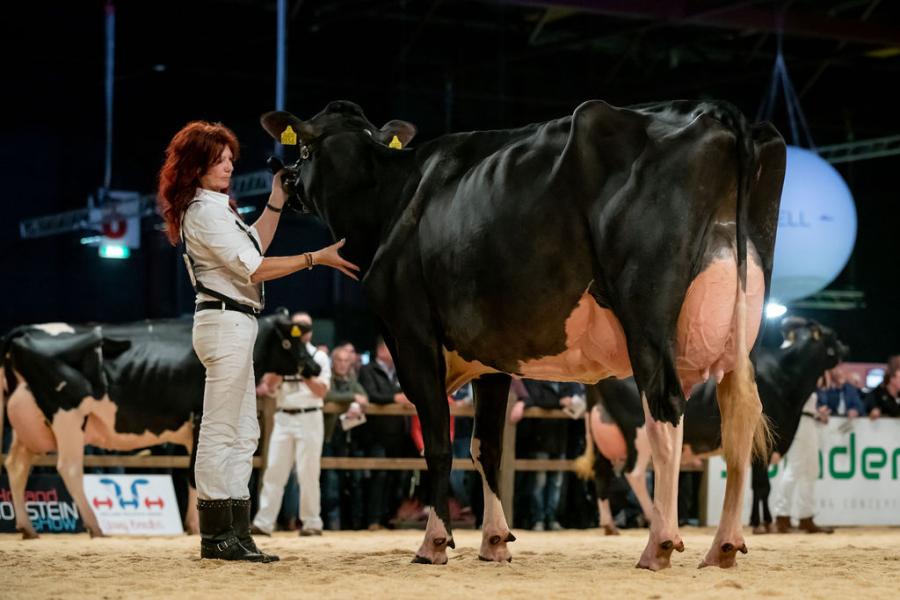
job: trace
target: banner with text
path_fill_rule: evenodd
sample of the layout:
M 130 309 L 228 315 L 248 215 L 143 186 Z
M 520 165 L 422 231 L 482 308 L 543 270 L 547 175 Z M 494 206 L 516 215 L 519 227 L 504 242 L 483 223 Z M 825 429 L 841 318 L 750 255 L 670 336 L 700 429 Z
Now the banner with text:
M 862 418 L 849 421 L 844 418 L 832 417 L 827 425 L 818 424 L 819 442 L 819 471 L 815 489 L 815 519 L 818 523 L 832 525 L 900 525 L 900 419 L 883 418 L 875 421 Z M 713 457 L 708 461 L 706 483 L 707 498 L 706 525 L 717 525 L 721 515 L 726 479 L 725 463 L 721 457 Z M 779 484 L 786 462 L 790 460 L 790 450 L 784 461 L 768 469 L 773 492 L 770 496 L 770 503 Z M 752 500 L 748 475 L 743 512 L 744 523 L 749 522 L 750 506 Z
M 85 495 L 96 515 L 103 534 L 110 535 L 178 535 L 183 533 L 179 511 L 170 475 L 84 475 Z
M 73 533 L 85 531 L 76 506 L 59 475 L 53 474 L 32 474 L 26 485 L 24 501 L 28 516 L 37 534 L 52 533 Z M 0 475 L 0 533 L 12 533 L 16 532 L 15 515 L 12 495 L 7 474 Z

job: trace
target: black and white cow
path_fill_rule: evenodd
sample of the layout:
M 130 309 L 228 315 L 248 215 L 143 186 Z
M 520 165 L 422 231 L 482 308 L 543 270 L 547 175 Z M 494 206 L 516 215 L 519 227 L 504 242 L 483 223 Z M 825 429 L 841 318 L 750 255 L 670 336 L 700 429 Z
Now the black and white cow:
M 83 492 L 83 457 L 85 444 L 112 450 L 127 451 L 169 442 L 192 450 L 202 409 L 205 370 L 192 349 L 191 320 L 154 320 L 127 324 L 90 327 L 53 324 L 18 327 L 5 337 L 1 346 L 9 395 L 6 410 L 14 435 L 6 462 L 16 516 L 16 527 L 26 539 L 37 537 L 25 511 L 24 492 L 34 456 L 56 451 L 58 455 L 57 468 L 91 535 L 102 535 L 97 519 Z M 298 330 L 283 313 L 259 318 L 259 332 L 254 350 L 254 368 L 258 378 L 265 372 L 293 374 L 306 351 Z M 186 519 L 189 531 L 197 531 L 196 503 L 193 489 Z
M 786 145 L 771 124 L 752 126 L 728 103 L 679 101 L 619 109 L 601 101 L 584 102 L 569 116 L 512 130 L 478 131 L 443 136 L 414 148 L 406 148 L 416 128 L 401 120 L 374 127 L 357 104 L 338 100 L 306 122 L 284 111 L 263 115 L 262 126 L 276 139 L 300 137 L 301 157 L 287 176 L 291 200 L 324 219 L 335 238 L 347 238 L 342 254 L 362 268 L 364 289 L 395 359 L 399 381 L 421 417 L 434 504 L 415 562 L 445 563 L 453 540 L 449 522 L 448 483 L 452 458 L 446 392 L 473 380 L 476 410 L 472 455 L 484 482 L 485 510 L 481 558 L 508 561 L 510 532 L 497 495 L 503 423 L 510 376 L 589 383 L 633 374 L 643 395 L 657 478 L 653 525 L 639 567 L 667 568 L 673 550 L 683 550 L 675 513 L 685 391 L 713 374 L 721 383 L 728 479 L 724 516 L 705 563 L 731 567 L 738 549 L 746 552 L 740 525 L 740 496 L 751 446 L 765 446 L 765 427 L 748 357 L 758 331 L 771 268 Z
M 783 345 L 775 350 L 760 349 L 755 353 L 756 381 L 765 414 L 770 423 L 774 442 L 771 451 L 783 456 L 789 448 L 801 418 L 803 405 L 815 390 L 817 381 L 825 371 L 834 367 L 847 353 L 847 348 L 838 338 L 833 330 L 814 321 L 791 316 L 782 322 Z M 588 420 L 590 437 L 599 452 L 592 470 L 580 474 L 595 477 L 602 526 L 608 535 L 618 533 L 611 519 L 608 499 L 608 487 L 616 467 L 622 468 L 648 519 L 653 514 L 646 509 L 650 501 L 645 482 L 646 467 L 650 460 L 640 396 L 634 379 L 606 380 L 588 388 L 589 402 L 593 404 Z M 722 420 L 713 383 L 707 382 L 694 389 L 687 404 L 684 422 L 684 451 L 681 462 L 688 462 L 722 452 Z M 768 498 L 769 488 L 767 472 L 770 456 L 755 458 L 752 465 L 753 479 L 754 509 Z

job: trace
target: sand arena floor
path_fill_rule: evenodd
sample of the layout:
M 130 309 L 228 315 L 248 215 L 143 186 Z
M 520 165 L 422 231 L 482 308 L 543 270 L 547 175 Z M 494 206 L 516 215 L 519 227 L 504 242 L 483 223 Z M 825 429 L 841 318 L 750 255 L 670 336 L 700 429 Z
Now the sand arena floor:
M 678 598 L 767 597 L 790 598 L 897 598 L 900 587 L 900 528 L 845 528 L 832 535 L 797 534 L 756 536 L 746 533 L 750 551 L 735 570 L 696 569 L 712 538 L 712 529 L 683 528 L 686 552 L 674 555 L 673 568 L 658 574 L 632 568 L 646 541 L 646 531 L 627 531 L 620 537 L 604 537 L 596 530 L 537 533 L 517 530 L 518 541 L 511 545 L 515 557 L 511 564 L 483 563 L 476 558 L 481 533 L 470 530 L 456 530 L 457 551 L 451 550 L 449 564 L 441 567 L 409 564 L 423 534 L 419 531 L 326 533 L 322 538 L 302 538 L 284 533 L 261 541 L 265 550 L 280 554 L 283 561 L 266 566 L 198 560 L 198 537 L 89 539 L 87 535 L 44 535 L 41 539 L 26 542 L 13 535 L 0 535 L 0 599 L 75 598 L 389 598 L 393 599 L 468 598 Z

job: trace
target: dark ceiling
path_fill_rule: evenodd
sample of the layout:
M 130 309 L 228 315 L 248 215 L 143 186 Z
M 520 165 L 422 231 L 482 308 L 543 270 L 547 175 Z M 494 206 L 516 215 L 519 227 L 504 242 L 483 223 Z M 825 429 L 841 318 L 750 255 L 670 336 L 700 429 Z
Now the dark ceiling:
M 357 100 L 375 123 L 398 117 L 418 124 L 421 140 L 456 130 L 508 127 L 564 115 L 585 99 L 600 98 L 621 105 L 659 99 L 713 97 L 728 99 L 754 117 L 767 89 L 781 31 L 784 56 L 817 145 L 900 134 L 900 97 L 896 84 L 900 70 L 900 3 L 883 0 L 793 1 L 510 0 L 506 1 L 289 0 L 287 108 L 303 117 L 318 111 L 331 99 Z M 260 168 L 271 145 L 257 124 L 258 115 L 275 107 L 276 3 L 271 1 L 230 0 L 174 1 L 116 1 L 115 135 L 112 187 L 151 192 L 166 142 L 188 119 L 221 120 L 236 130 L 244 146 L 240 171 Z M 15 239 L 18 219 L 84 206 L 86 195 L 100 185 L 103 172 L 104 112 L 104 3 L 100 1 L 24 3 L 6 6 L 0 27 L 5 105 L 0 134 L 3 173 L 12 218 L 3 226 L 4 272 L 23 268 L 10 262 L 9 251 L 27 253 L 34 243 Z M 900 162 L 896 156 L 841 167 L 856 196 L 861 219 L 856 258 L 836 285 L 865 289 L 876 319 L 882 302 L 900 301 L 896 279 L 896 194 L 887 187 Z M 782 132 L 789 132 L 782 103 L 773 118 Z M 872 352 L 900 348 L 896 335 Z M 900 321 L 886 304 L 883 310 L 900 328 Z M 26 312 L 21 319 L 56 319 Z

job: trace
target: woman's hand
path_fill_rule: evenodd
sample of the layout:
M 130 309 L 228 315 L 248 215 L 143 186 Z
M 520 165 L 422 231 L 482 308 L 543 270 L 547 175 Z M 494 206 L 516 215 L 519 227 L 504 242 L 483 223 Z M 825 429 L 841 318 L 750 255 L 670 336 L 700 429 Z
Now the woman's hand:
M 277 208 L 283 208 L 287 199 L 287 196 L 283 188 L 282 177 L 286 169 L 282 169 L 273 176 L 272 189 L 268 202 Z
M 319 264 L 335 268 L 354 280 L 359 280 L 355 272 L 359 272 L 359 267 L 342 258 L 339 254 L 338 250 L 345 245 L 346 239 L 341 239 L 340 241 L 332 245 L 312 253 L 315 264 Z

